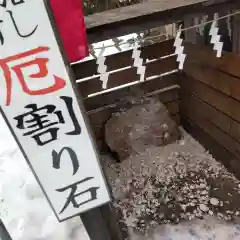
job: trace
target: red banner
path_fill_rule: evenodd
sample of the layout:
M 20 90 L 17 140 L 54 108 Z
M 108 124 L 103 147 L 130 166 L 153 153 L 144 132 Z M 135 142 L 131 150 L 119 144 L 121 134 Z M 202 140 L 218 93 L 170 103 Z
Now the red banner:
M 82 59 L 89 54 L 88 50 L 88 46 L 86 36 L 86 31 L 84 21 L 84 15 L 82 7 L 82 0 L 50 0 L 50 2 L 57 25 L 59 31 L 61 36 L 68 59 L 71 63 Z

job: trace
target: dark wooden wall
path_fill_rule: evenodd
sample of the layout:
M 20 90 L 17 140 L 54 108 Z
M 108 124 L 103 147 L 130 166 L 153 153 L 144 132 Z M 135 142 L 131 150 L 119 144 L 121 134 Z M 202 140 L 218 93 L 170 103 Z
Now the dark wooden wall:
M 97 71 L 98 66 L 95 60 L 91 60 L 81 63 L 72 65 L 78 84 L 79 91 L 84 98 L 85 107 L 99 147 L 103 151 L 107 149 L 104 143 L 104 126 L 113 113 L 119 110 L 119 100 L 123 99 L 130 94 L 132 90 L 138 88 L 142 90 L 146 96 L 157 95 L 162 102 L 166 105 L 170 113 L 177 123 L 180 123 L 180 117 L 183 126 L 219 160 L 223 162 L 226 166 L 240 176 L 240 57 L 236 54 L 224 52 L 222 58 L 216 58 L 216 54 L 211 46 L 206 47 L 201 45 L 185 44 L 185 51 L 187 55 L 183 73 L 177 70 L 178 64 L 174 55 L 173 39 L 140 48 L 142 49 L 141 56 L 146 67 L 146 71 L 145 82 L 139 83 L 140 76 L 137 73 L 137 68 L 133 66 L 132 50 L 127 51 L 111 55 L 106 57 L 107 71 L 110 73 L 107 88 L 109 92 L 105 93 Z M 131 86 L 116 90 L 113 88 L 136 82 Z M 165 76 L 158 76 L 171 71 L 175 71 Z M 92 76 L 92 78 L 83 80 L 81 79 Z M 92 94 L 96 95 L 89 97 Z
M 208 47 L 186 44 L 187 59 L 184 68 L 184 73 L 181 74 L 180 85 L 181 90 L 180 95 L 181 101 L 180 108 L 182 123 L 187 130 L 209 149 L 216 158 L 224 163 L 227 167 L 240 176 L 240 56 L 232 53 L 224 53 L 222 58 L 216 58 L 216 53 Z
M 101 150 L 104 150 L 104 125 L 114 112 L 118 111 L 120 106 L 117 102 L 129 95 L 132 90 L 138 88 L 147 96 L 157 95 L 162 102 L 165 103 L 170 113 L 177 122 L 180 123 L 179 112 L 179 95 L 178 74 L 176 56 L 172 56 L 175 50 L 173 45 L 175 40 L 171 39 L 166 41 L 146 46 L 141 48 L 141 56 L 146 67 L 145 82 L 136 82 L 140 80 L 140 76 L 137 73 L 137 68 L 133 66 L 132 50 L 127 51 L 107 56 L 105 62 L 107 66 L 107 70 L 110 74 L 108 80 L 107 89 L 103 89 L 97 70 L 98 66 L 95 60 L 90 60 L 82 63 L 71 65 L 78 83 L 78 87 L 79 91 L 84 98 L 84 104 L 90 120 L 98 145 Z M 112 88 L 119 87 L 125 84 L 133 83 L 134 82 L 137 84 L 117 90 L 111 91 Z M 95 76 L 90 79 L 84 81 L 80 79 L 95 75 Z M 159 76 L 160 74 L 164 74 L 171 71 L 176 71 L 165 76 Z M 95 96 L 89 97 L 90 94 L 96 94 Z M 110 92 L 103 92 L 106 90 L 110 90 Z

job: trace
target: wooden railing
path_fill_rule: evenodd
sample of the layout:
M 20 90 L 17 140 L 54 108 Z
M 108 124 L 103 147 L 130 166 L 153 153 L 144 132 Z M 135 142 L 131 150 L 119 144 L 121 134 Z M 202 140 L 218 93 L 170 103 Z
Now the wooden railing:
M 89 43 L 95 42 L 135 32 L 143 31 L 152 28 L 167 24 L 174 23 L 187 17 L 217 12 L 223 10 L 233 9 L 240 6 L 240 2 L 237 0 L 149 0 L 145 2 L 126 7 L 111 10 L 100 13 L 98 13 L 85 17 L 85 21 L 87 29 Z
M 139 82 L 140 77 L 137 73 L 137 68 L 133 66 L 133 57 L 132 59 L 133 50 L 129 50 L 121 53 L 106 56 L 105 64 L 107 67 L 107 72 L 110 73 L 107 84 L 107 88 L 102 88 L 102 81 L 100 81 L 100 75 L 97 71 L 98 66 L 95 59 L 78 64 L 72 65 L 76 78 L 78 82 L 79 90 L 83 97 L 87 97 L 89 95 L 102 92 L 114 88 L 119 87 L 125 84 L 131 84 L 129 83 Z M 177 70 L 176 56 L 167 56 L 173 54 L 175 50 L 173 46 L 174 40 L 172 39 L 167 41 L 140 48 L 141 52 L 141 57 L 146 67 L 145 80 L 150 80 L 154 78 L 159 78 L 160 75 L 172 71 Z M 97 75 L 87 80 L 82 80 L 80 79 L 90 77 L 94 75 Z

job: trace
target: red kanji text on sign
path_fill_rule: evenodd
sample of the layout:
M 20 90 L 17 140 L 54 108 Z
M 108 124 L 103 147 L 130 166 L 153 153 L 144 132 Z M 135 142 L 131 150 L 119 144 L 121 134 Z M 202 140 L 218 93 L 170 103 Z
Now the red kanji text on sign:
M 55 81 L 53 85 L 46 88 L 35 90 L 30 89 L 27 84 L 25 78 L 26 77 L 33 79 L 39 78 L 38 79 L 48 76 L 48 69 L 47 64 L 50 59 L 42 57 L 37 57 L 32 60 L 28 60 L 20 64 L 17 64 L 11 67 L 7 64 L 16 60 L 23 59 L 29 56 L 33 56 L 39 53 L 48 51 L 50 48 L 43 46 L 45 47 L 39 47 L 32 50 L 2 59 L 0 59 L 0 67 L 2 68 L 4 76 L 6 83 L 7 92 L 6 101 L 6 106 L 10 105 L 11 101 L 12 87 L 13 81 L 12 76 L 12 72 L 15 73 L 23 91 L 25 93 L 29 95 L 43 95 L 51 93 L 59 90 L 65 87 L 66 83 L 65 80 L 55 75 L 53 77 Z M 37 65 L 39 70 L 37 73 L 34 73 L 24 77 L 23 69 L 33 65 Z

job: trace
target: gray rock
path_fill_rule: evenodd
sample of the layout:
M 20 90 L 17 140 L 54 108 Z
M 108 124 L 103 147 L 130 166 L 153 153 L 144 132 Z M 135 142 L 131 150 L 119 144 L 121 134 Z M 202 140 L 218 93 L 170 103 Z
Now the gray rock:
M 152 98 L 146 98 L 140 102 L 142 103 L 137 102 L 130 107 L 118 113 L 113 115 L 106 124 L 105 129 L 105 140 L 111 151 L 117 153 L 120 161 L 125 159 L 132 154 L 137 154 L 145 150 L 149 146 L 160 146 L 168 144 L 174 142 L 180 138 L 180 132 L 177 125 L 171 118 L 166 108 L 158 99 Z

